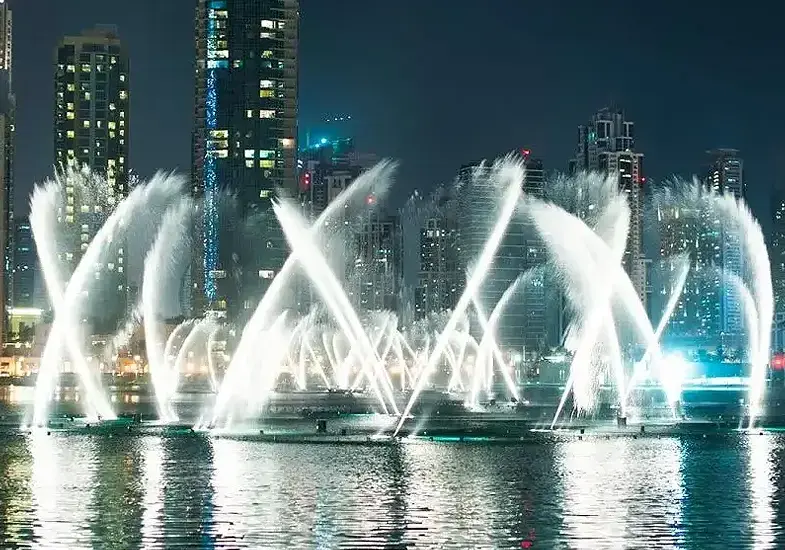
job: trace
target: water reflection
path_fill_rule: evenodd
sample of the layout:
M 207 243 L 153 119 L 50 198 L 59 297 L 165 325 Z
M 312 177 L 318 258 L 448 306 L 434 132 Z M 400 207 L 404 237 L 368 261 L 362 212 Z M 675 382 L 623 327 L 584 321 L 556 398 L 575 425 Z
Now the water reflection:
M 47 435 L 44 431 L 37 431 L 29 435 L 28 442 L 32 457 L 31 485 L 33 512 L 31 519 L 33 527 L 33 538 L 40 548 L 78 548 L 90 546 L 91 508 L 92 493 L 95 486 L 95 449 L 96 439 L 88 436 Z
M 747 439 L 747 444 L 749 455 L 749 466 L 748 479 L 750 492 L 753 539 L 756 549 L 775 548 L 774 513 L 772 499 L 775 481 L 772 475 L 772 454 L 774 438 L 767 435 L 763 436 L 750 435 Z
M 408 548 L 412 547 L 531 548 L 715 547 L 720 541 L 733 547 L 783 548 L 783 437 L 734 434 L 704 438 L 550 439 L 534 444 L 448 443 L 417 441 L 388 445 L 298 445 L 211 438 L 195 434 L 107 435 L 36 432 L 30 435 L 0 434 L 0 548 L 30 545 L 43 548 L 337 548 Z
M 620 548 L 641 540 L 647 540 L 659 547 L 672 547 L 681 544 L 681 509 L 682 489 L 680 475 L 681 444 L 679 440 L 612 438 L 614 439 L 573 440 L 562 445 L 562 477 L 565 487 L 563 512 L 565 525 L 564 538 L 577 548 Z

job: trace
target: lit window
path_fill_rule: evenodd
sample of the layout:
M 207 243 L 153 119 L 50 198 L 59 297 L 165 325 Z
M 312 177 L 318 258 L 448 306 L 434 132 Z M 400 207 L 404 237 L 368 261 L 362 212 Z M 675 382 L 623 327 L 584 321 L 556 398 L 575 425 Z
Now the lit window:
M 84 92 L 84 100 L 88 100 L 89 101 L 91 97 L 90 92 Z
M 119 96 L 121 97 L 119 98 L 123 100 L 127 99 L 128 95 L 127 91 L 123 90 L 121 90 Z
M 218 158 L 227 158 L 228 156 L 228 150 L 224 149 L 223 150 L 219 150 L 213 151 L 214 156 Z
M 273 57 L 273 53 L 272 50 L 264 50 L 261 55 L 262 58 L 271 58 Z
M 274 160 L 260 160 L 260 167 L 263 168 L 274 168 L 275 163 Z
M 89 128 L 90 126 L 90 121 L 88 120 L 84 120 L 83 123 L 83 127 L 85 128 Z
M 259 153 L 260 158 L 265 159 L 270 159 L 275 157 L 275 151 L 271 150 L 260 150 Z
M 294 146 L 294 139 L 292 138 L 281 138 L 280 141 L 282 148 L 287 149 L 292 149 Z
M 91 70 L 91 65 L 86 63 L 81 65 L 81 71 L 84 72 L 90 72 Z
M 118 59 L 114 56 L 113 55 L 110 59 L 110 63 L 112 64 L 116 64 L 117 60 Z
M 243 65 L 243 60 L 234 60 L 233 63 L 233 68 L 241 68 Z
M 275 34 L 270 32 L 261 32 L 260 34 L 260 38 L 264 39 L 268 39 L 275 38 Z
M 273 195 L 271 190 L 264 189 L 260 191 L 260 198 L 268 198 Z
M 125 74 L 121 74 L 120 76 L 120 80 L 121 82 L 125 82 L 126 78 Z
M 212 138 L 220 139 L 224 139 L 228 138 L 228 130 L 212 130 L 210 133 Z
M 275 110 L 266 109 L 262 109 L 261 111 L 260 109 L 260 118 L 264 119 L 275 118 Z
M 96 123 L 98 129 L 99 127 L 99 129 L 103 127 L 103 121 L 101 120 L 97 120 Z
M 67 86 L 67 90 L 70 92 L 74 92 L 75 90 L 75 84 L 73 83 L 68 83 Z
M 265 279 L 272 279 L 276 273 L 272 270 L 260 270 L 259 273 L 259 277 Z
M 274 93 L 273 90 L 267 89 L 263 89 L 261 90 L 260 91 L 260 97 L 263 98 L 270 98 L 274 97 Z
M 67 133 L 67 137 L 71 139 L 72 139 L 75 137 L 75 133 L 74 130 L 68 130 Z
M 67 72 L 71 72 L 71 73 L 75 72 L 75 66 L 73 65 L 68 65 L 67 68 Z
M 248 150 L 247 148 L 244 152 L 244 157 L 247 159 L 253 159 L 255 154 L 255 151 L 252 149 Z
M 88 244 L 86 243 L 82 243 L 80 247 L 81 251 L 83 252 L 87 250 L 88 248 Z
M 120 113 L 119 114 L 121 119 L 124 119 L 124 115 L 125 115 L 124 111 L 120 111 Z M 122 127 L 123 123 L 122 120 L 120 124 Z
M 274 29 L 275 27 L 275 22 L 271 20 L 262 20 L 261 23 L 261 27 L 263 28 Z
M 70 110 L 74 110 L 74 103 L 70 102 L 68 103 L 67 104 L 67 109 Z
M 274 87 L 274 84 L 272 80 L 261 80 L 260 83 L 260 88 L 264 88 L 265 89 Z
M 254 165 L 254 161 L 252 160 L 246 160 L 245 163 L 246 168 L 253 168 Z
M 67 111 L 66 116 L 67 119 L 69 120 L 73 120 L 75 117 L 75 115 L 73 111 Z
M 109 110 L 112 111 L 116 110 L 116 105 L 114 103 L 110 103 L 109 106 Z
M 124 267 L 119 265 L 117 269 L 118 273 L 123 273 L 124 269 Z
M 109 121 L 108 123 L 108 127 L 111 131 L 112 130 L 116 129 L 116 122 L 112 121 Z
M 253 110 L 250 110 L 250 109 L 246 111 L 246 114 L 247 118 L 252 118 L 253 116 Z
M 89 213 L 90 210 L 88 205 L 82 205 L 81 208 L 81 212 L 84 213 Z

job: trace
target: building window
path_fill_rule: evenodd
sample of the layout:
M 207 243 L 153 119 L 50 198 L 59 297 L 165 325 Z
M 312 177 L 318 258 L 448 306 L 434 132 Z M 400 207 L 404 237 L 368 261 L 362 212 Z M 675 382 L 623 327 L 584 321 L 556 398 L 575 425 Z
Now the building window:
M 261 111 L 260 109 L 260 118 L 264 119 L 268 119 L 275 118 L 275 110 L 266 109 L 262 109 Z
M 261 89 L 260 92 L 260 98 L 270 98 L 274 97 L 274 91 L 270 89 Z
M 255 150 L 251 149 L 251 150 L 246 149 L 244 152 L 244 157 L 247 159 L 253 159 L 255 155 Z

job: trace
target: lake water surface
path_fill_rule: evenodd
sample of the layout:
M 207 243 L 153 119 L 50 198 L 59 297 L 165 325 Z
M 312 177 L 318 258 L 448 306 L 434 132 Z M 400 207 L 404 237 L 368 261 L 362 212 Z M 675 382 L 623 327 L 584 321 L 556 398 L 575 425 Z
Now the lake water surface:
M 8 432 L 0 436 L 0 547 L 81 548 L 665 548 L 785 548 L 785 472 L 785 437 L 778 434 L 752 435 L 736 434 L 666 438 L 547 438 L 535 443 L 434 442 L 422 440 L 393 444 L 286 444 L 191 435 L 133 434 L 115 436 L 59 433 L 20 434 Z

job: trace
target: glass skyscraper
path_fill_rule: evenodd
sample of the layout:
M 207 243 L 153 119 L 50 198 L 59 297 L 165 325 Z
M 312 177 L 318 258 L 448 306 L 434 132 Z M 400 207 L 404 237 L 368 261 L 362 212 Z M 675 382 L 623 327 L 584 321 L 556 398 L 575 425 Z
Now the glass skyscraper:
M 297 78 L 299 5 L 297 0 L 196 0 L 196 98 L 192 156 L 193 194 L 203 201 L 197 236 L 197 258 L 191 268 L 189 287 L 194 315 L 209 309 L 228 312 L 231 317 L 248 316 L 286 258 L 286 245 L 270 207 L 279 187 L 291 194 L 296 193 Z

